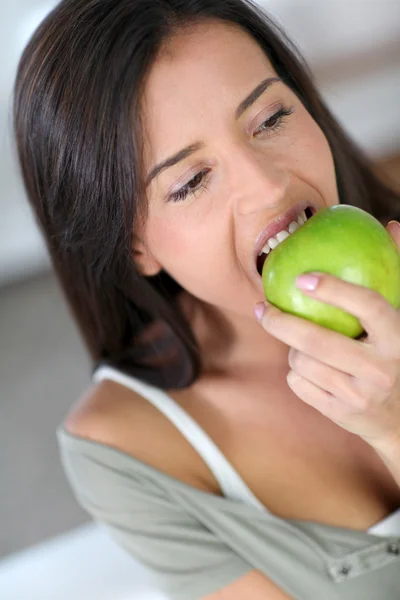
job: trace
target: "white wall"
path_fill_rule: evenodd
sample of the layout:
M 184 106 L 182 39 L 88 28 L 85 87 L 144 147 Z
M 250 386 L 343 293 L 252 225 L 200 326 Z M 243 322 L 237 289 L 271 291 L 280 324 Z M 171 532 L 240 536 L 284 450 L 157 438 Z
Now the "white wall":
M 155 588 L 152 574 L 113 541 L 101 525 L 90 523 L 18 553 L 7 557 L 0 562 L 0 596 L 2 600 L 168 600 L 167 596 Z
M 2 58 L 2 67 L 0 73 L 0 241 L 0 284 L 19 278 L 47 267 L 49 263 L 47 253 L 27 202 L 15 158 L 15 151 L 12 138 L 12 89 L 18 60 L 23 48 L 36 26 L 57 2 L 48 0 L 14 0 L 10 2 L 5 2 L 0 4 L 0 54 Z
M 322 93 L 334 113 L 352 135 L 372 156 L 377 157 L 400 150 L 400 0 L 259 0 L 284 27 L 288 34 L 299 46 L 315 73 Z M 10 102 L 13 79 L 19 55 L 33 28 L 56 2 L 49 0 L 14 0 L 0 6 L 0 50 L 2 58 L 0 77 L 0 284 L 48 266 L 47 254 L 28 205 L 16 166 L 10 139 Z
M 375 158 L 400 151 L 400 0 L 260 0 L 260 2 L 285 29 L 290 38 L 297 44 L 314 72 L 322 94 L 335 115 L 353 137 Z

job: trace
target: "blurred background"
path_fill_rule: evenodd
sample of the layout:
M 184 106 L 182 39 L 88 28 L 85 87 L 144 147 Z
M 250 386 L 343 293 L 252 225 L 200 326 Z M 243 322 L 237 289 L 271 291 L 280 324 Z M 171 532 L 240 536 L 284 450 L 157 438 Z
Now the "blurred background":
M 0 599 L 5 600 L 64 600 L 163 598 L 153 588 L 146 572 L 115 546 L 78 506 L 70 491 L 59 462 L 55 431 L 71 406 L 89 384 L 90 364 L 77 330 L 51 271 L 45 248 L 29 208 L 16 164 L 11 132 L 11 99 L 16 67 L 23 48 L 37 25 L 57 3 L 49 0 L 14 0 L 0 6 L 0 48 L 2 59 L 0 78 L 0 468 Z M 339 121 L 374 160 L 377 172 L 400 189 L 400 0 L 259 0 L 298 45 L 312 68 L 323 96 Z

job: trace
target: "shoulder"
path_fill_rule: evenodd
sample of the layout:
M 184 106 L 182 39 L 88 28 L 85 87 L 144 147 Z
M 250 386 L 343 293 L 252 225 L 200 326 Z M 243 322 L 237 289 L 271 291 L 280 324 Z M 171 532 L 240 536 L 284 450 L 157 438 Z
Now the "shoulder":
M 136 392 L 110 380 L 104 380 L 88 388 L 71 408 L 64 422 L 64 427 L 66 431 L 74 436 L 116 448 L 150 464 L 154 464 L 155 458 L 154 445 L 148 443 L 149 435 L 156 437 L 160 445 L 167 443 L 171 432 L 166 419 L 149 401 Z
M 129 395 L 120 385 L 108 380 L 104 380 L 99 383 L 93 385 L 82 394 L 72 406 L 64 421 L 64 428 L 70 435 L 109 445 L 124 445 L 123 430 L 117 434 L 123 415 L 130 415 L 131 428 L 140 416 L 140 408 L 143 403 L 140 395 L 128 389 Z
M 197 452 L 170 420 L 163 413 L 144 397 L 132 390 L 113 381 L 105 380 L 92 386 L 73 404 L 63 423 L 65 431 L 73 436 L 96 442 L 121 451 L 178 480 L 203 490 L 214 491 L 215 483 L 210 480 L 210 472 Z

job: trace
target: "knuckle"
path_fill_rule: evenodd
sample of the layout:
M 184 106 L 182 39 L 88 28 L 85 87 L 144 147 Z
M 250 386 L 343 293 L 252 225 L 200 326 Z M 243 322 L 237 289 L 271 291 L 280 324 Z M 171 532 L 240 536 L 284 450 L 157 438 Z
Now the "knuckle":
M 301 341 L 303 348 L 315 348 L 321 345 L 320 335 L 311 329 L 310 331 L 306 331 L 303 333 Z
M 352 405 L 358 410 L 363 411 L 367 410 L 369 406 L 372 399 L 372 391 L 370 396 L 364 392 L 366 390 L 361 390 L 358 385 L 357 378 L 351 377 L 346 379 L 345 390 L 346 395 L 349 399 Z
M 369 308 L 370 312 L 371 312 L 377 316 L 380 316 L 385 309 L 386 309 L 387 303 L 386 299 L 380 294 L 374 290 L 369 291 L 370 296 L 369 303 Z
M 384 391 L 392 389 L 396 385 L 397 379 L 397 374 L 385 368 L 385 369 L 376 366 L 370 368 L 367 376 L 369 380 L 373 382 L 375 387 L 379 389 Z
M 380 381 L 380 387 L 384 390 L 388 391 L 394 388 L 397 382 L 397 376 L 393 371 L 386 369 L 388 370 L 383 370 L 379 371 Z
M 352 400 L 359 411 L 360 411 L 364 412 L 368 410 L 372 404 L 372 394 L 362 394 L 359 392 L 357 392 L 353 394 Z

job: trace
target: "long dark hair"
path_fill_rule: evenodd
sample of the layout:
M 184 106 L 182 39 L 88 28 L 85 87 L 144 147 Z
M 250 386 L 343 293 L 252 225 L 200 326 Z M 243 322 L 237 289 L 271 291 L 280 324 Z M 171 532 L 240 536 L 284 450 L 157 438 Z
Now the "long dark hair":
M 251 35 L 265 52 L 276 72 L 296 94 L 325 134 L 333 152 L 340 202 L 364 208 L 386 225 L 389 219 L 400 217 L 399 195 L 375 176 L 372 162 L 350 138 L 336 121 L 317 90 L 311 73 L 299 50 L 264 10 L 250 0 L 62 0 L 38 27 L 25 49 L 18 67 L 14 98 L 14 125 L 18 157 L 27 194 L 39 226 L 44 236 L 56 275 L 94 363 L 109 363 L 146 382 L 164 389 L 189 387 L 202 372 L 202 357 L 191 329 L 175 301 L 182 288 L 164 271 L 153 277 L 141 277 L 132 255 L 132 233 L 140 219 L 146 219 L 146 200 L 142 159 L 143 135 L 139 111 L 144 84 L 162 44 L 173 34 L 188 26 L 210 19 L 236 24 Z

